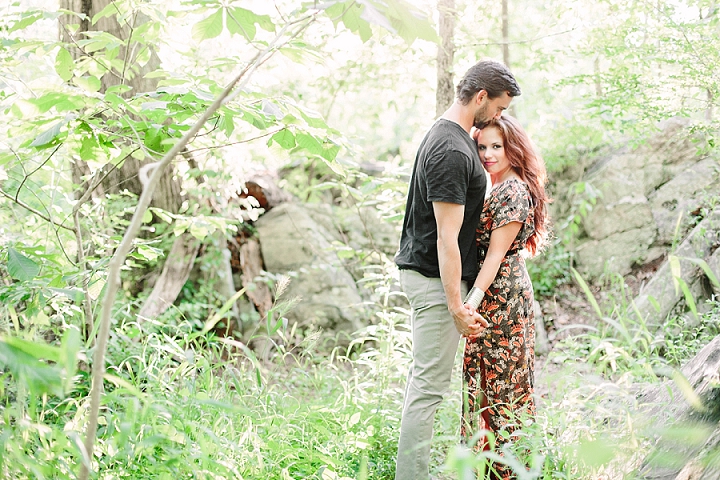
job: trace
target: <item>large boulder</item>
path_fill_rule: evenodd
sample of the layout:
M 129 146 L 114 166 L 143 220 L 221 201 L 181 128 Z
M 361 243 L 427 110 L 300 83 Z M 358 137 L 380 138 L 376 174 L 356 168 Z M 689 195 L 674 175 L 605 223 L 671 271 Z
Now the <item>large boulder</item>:
M 299 302 L 285 316 L 292 322 L 297 322 L 301 327 L 340 331 L 354 331 L 362 327 L 363 301 L 358 291 L 355 280 L 338 257 L 334 245 L 335 237 L 328 225 L 324 225 L 313 219 L 306 207 L 296 203 L 283 203 L 259 218 L 255 223 L 266 271 L 275 274 L 292 275 L 289 287 L 283 295 L 284 300 L 298 296 Z

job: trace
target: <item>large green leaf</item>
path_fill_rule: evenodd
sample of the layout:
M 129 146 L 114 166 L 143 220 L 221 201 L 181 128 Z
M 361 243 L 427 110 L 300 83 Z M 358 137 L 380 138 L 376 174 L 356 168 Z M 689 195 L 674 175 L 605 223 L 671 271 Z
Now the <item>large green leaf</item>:
M 65 48 L 61 47 L 58 52 L 56 57 L 55 66 L 55 70 L 62 80 L 66 82 L 70 80 L 73 76 L 74 64 L 73 58 L 70 54 Z
M 8 248 L 8 273 L 14 278 L 20 281 L 28 281 L 34 278 L 38 275 L 40 268 L 33 260 L 23 255 L 13 248 Z
M 417 38 L 422 39 L 438 43 L 440 39 L 426 14 L 403 0 L 388 0 L 387 2 L 383 1 L 382 5 L 387 5 L 386 9 L 383 13 L 389 21 L 396 33 L 408 43 L 412 43 Z M 378 2 L 372 2 L 377 4 Z
M 301 132 L 297 132 L 296 137 L 297 145 L 311 153 L 321 155 L 324 150 L 322 144 L 318 139 L 311 135 L 307 133 Z
M 10 23 L 7 27 L 6 33 L 11 33 L 16 31 L 21 30 L 33 24 L 43 18 L 44 16 L 42 12 L 38 10 L 34 10 L 32 11 L 27 11 L 21 14 L 19 20 Z
M 2 340 L 17 350 L 25 353 L 38 360 L 57 362 L 61 360 L 62 353 L 60 348 L 41 342 L 31 341 L 16 337 L 7 337 Z
M 98 92 L 101 87 L 101 82 L 99 78 L 94 76 L 84 76 L 80 77 L 74 77 L 73 82 L 79 87 L 90 92 Z
M 426 13 L 404 0 L 355 0 L 353 1 L 337 2 L 326 8 L 325 12 L 333 21 L 336 26 L 340 20 L 350 31 L 359 35 L 365 43 L 372 35 L 371 25 L 376 25 L 398 35 L 408 43 L 412 43 L 417 38 L 435 42 L 440 41 L 435 29 Z
M 61 396 L 63 393 L 60 368 L 56 366 L 50 366 L 42 362 L 14 344 L 13 340 L 18 340 L 9 337 L 7 338 L 0 338 L 0 365 L 3 369 L 11 372 L 17 381 L 28 387 L 31 392 L 38 395 L 46 393 L 50 393 Z
M 249 10 L 238 7 L 226 9 L 227 16 L 226 23 L 229 32 L 233 34 L 240 34 L 250 41 L 254 39 L 256 32 L 256 24 L 265 30 L 270 31 L 275 31 L 275 25 L 272 20 L 268 15 L 259 15 Z
M 295 137 L 289 129 L 286 128 L 278 132 L 273 135 L 268 143 L 274 142 L 278 144 L 285 149 L 290 149 L 294 148 L 296 144 Z
M 358 34 L 365 43 L 372 35 L 372 31 L 370 25 L 367 20 L 361 18 L 365 7 L 356 1 L 348 1 L 346 2 L 339 2 L 326 9 L 326 14 L 332 19 L 337 27 L 338 21 L 342 21 L 346 28 L 352 32 Z
M 192 38 L 199 42 L 208 39 L 217 37 L 221 34 L 223 27 L 223 9 L 218 9 L 208 17 L 194 25 L 192 29 Z

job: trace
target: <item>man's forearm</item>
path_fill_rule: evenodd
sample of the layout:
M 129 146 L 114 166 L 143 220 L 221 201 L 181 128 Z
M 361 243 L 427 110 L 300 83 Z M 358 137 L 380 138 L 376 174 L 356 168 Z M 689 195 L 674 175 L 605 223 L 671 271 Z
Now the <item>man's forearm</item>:
M 438 250 L 438 255 L 441 279 L 448 303 L 448 309 L 452 312 L 462 308 L 461 279 L 462 274 L 460 253 L 457 244 L 448 244 L 439 239 L 437 244 Z

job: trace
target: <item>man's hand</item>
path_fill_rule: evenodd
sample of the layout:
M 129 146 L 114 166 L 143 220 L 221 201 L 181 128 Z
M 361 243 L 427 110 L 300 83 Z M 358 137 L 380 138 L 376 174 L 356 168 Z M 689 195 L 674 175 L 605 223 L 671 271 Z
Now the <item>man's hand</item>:
M 488 322 L 475 310 L 470 306 L 464 303 L 461 308 L 451 312 L 455 323 L 455 327 L 462 336 L 474 337 L 482 333 L 484 329 L 488 326 Z

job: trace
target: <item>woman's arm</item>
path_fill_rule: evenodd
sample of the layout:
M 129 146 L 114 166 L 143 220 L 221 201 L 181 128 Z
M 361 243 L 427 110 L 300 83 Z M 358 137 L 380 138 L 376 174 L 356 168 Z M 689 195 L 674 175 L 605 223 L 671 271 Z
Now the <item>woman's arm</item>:
M 480 271 L 474 283 L 474 287 L 479 288 L 483 293 L 487 290 L 495 278 L 505 255 L 515 239 L 523 225 L 521 222 L 514 221 L 496 229 L 491 232 L 489 247 L 484 261 Z

